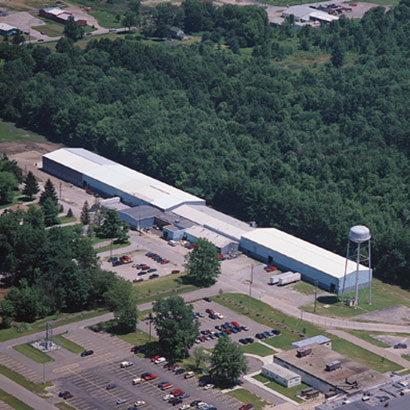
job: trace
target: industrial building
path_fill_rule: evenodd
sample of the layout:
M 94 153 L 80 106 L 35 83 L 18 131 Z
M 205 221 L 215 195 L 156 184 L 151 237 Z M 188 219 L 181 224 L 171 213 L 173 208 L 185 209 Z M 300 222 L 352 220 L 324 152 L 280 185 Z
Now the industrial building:
M 327 13 L 323 11 L 312 8 L 308 6 L 300 5 L 290 7 L 283 11 L 282 16 L 284 18 L 289 18 L 290 16 L 294 16 L 294 20 L 300 23 L 312 21 L 317 21 L 323 23 L 328 24 L 333 21 L 339 20 L 339 17 Z
M 294 349 L 299 349 L 310 345 L 316 343 L 323 346 L 330 348 L 332 347 L 332 343 L 330 339 L 322 335 L 318 335 L 313 337 L 294 342 L 291 344 L 291 348 Z
M 313 387 L 323 393 L 327 393 L 331 391 L 338 393 L 351 393 L 361 391 L 371 387 L 389 381 L 388 377 L 365 366 L 324 346 L 315 343 L 308 347 L 312 349 L 308 355 L 302 356 L 298 355 L 298 351 L 293 349 L 279 353 L 274 356 L 274 362 L 300 375 L 303 383 Z M 340 362 L 340 366 L 333 371 L 325 370 L 330 367 L 328 365 L 336 362 Z
M 70 12 L 66 11 L 59 7 L 49 7 L 51 8 L 40 9 L 39 14 L 42 17 L 46 18 L 65 24 L 71 16 L 72 17 L 73 17 L 75 22 L 79 25 L 87 25 L 87 21 L 83 19 L 80 19 L 74 16 Z
M 345 258 L 274 228 L 255 228 L 253 223 L 246 223 L 206 206 L 204 199 L 195 196 L 110 160 L 81 148 L 62 148 L 43 156 L 43 170 L 57 177 L 80 187 L 92 190 L 104 199 L 100 202 L 101 206 L 118 210 L 122 219 L 130 224 L 134 229 L 147 228 L 154 225 L 162 230 L 164 238 L 176 240 L 187 239 L 194 242 L 199 238 L 205 238 L 215 245 L 221 253 L 225 254 L 239 250 L 254 258 L 276 266 L 285 271 L 300 272 L 303 279 L 331 292 L 340 294 L 345 284 L 345 293 L 354 290 L 356 278 L 356 263 L 351 260 L 346 264 Z M 371 269 L 359 264 L 358 287 L 367 287 L 371 279 Z
M 17 28 L 6 23 L 0 23 L 0 35 L 7 36 L 11 36 L 17 34 L 20 30 Z
M 84 188 L 89 188 L 103 197 L 119 196 L 122 202 L 130 206 L 150 205 L 162 211 L 169 211 L 183 204 L 205 204 L 204 200 L 150 177 L 98 155 L 81 148 L 62 148 L 43 156 L 43 170 L 62 179 Z
M 298 374 L 286 368 L 275 363 L 270 363 L 265 365 L 261 369 L 261 374 L 266 377 L 272 380 L 285 387 L 293 387 L 297 385 L 301 384 L 301 376 Z
M 276 266 L 283 270 L 289 270 L 301 273 L 302 279 L 312 283 L 317 282 L 318 286 L 331 292 L 338 294 L 342 292 L 344 280 L 345 280 L 345 291 L 348 292 L 355 289 L 356 270 L 357 266 L 356 263 L 350 260 L 346 265 L 346 258 L 336 254 L 274 228 L 257 228 L 243 235 L 240 244 L 240 249 L 248 255 L 265 262 Z M 370 280 L 370 273 L 369 268 L 359 264 L 359 287 L 368 287 Z M 344 277 L 346 267 L 346 280 Z

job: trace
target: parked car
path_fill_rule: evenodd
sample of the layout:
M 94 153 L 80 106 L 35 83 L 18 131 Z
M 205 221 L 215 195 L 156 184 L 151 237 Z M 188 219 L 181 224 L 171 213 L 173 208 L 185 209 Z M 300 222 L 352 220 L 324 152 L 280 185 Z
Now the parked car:
M 133 283 L 137 283 L 143 281 L 144 279 L 140 277 L 135 279 L 134 278 Z
M 148 273 L 152 273 L 157 271 L 157 269 L 156 268 L 152 268 L 148 270 Z
M 59 392 L 59 397 L 64 398 L 62 399 L 67 400 L 74 397 L 75 396 L 68 391 L 61 391 L 63 392 Z
M 394 345 L 394 349 L 407 349 L 407 344 L 403 343 L 399 343 Z
M 164 401 L 168 401 L 173 398 L 175 397 L 171 394 L 168 394 L 164 396 L 163 399 Z
M 124 361 L 120 363 L 120 367 L 123 368 L 129 367 L 133 365 L 133 362 L 131 361 Z
M 182 399 L 178 398 L 179 397 L 175 397 L 169 400 L 170 405 L 171 403 L 174 407 L 175 406 L 182 403 L 183 402 Z
M 118 399 L 116 402 L 117 405 L 119 405 L 124 403 L 128 400 L 124 399 Z
M 149 278 L 150 279 L 158 278 L 160 276 L 158 274 L 154 273 L 150 275 Z
M 166 360 L 166 358 L 164 357 L 160 357 L 153 363 L 157 364 L 164 363 Z
M 185 410 L 190 408 L 191 406 L 188 404 L 184 404 L 178 409 L 181 410 Z
M 186 371 L 182 368 L 180 368 L 174 372 L 176 373 L 174 374 L 178 374 L 178 375 L 183 373 Z
M 134 405 L 135 407 L 142 406 L 146 404 L 146 402 L 142 400 L 139 400 L 135 402 Z
M 213 388 L 215 387 L 214 384 L 208 384 L 204 386 L 204 390 L 214 389 Z
M 209 302 L 213 301 L 210 299 L 212 298 L 207 297 L 204 297 L 203 300 Z
M 252 338 L 246 338 L 247 342 L 250 343 L 254 343 L 254 339 Z
M 190 371 L 188 372 L 184 375 L 185 380 L 186 379 L 191 378 L 195 376 L 195 373 L 192 371 Z
M 172 269 L 171 274 L 176 274 L 180 273 L 180 270 L 173 270 Z
M 152 373 L 144 373 L 141 377 L 145 380 L 147 381 L 156 379 L 157 377 L 157 375 Z
M 85 357 L 93 354 L 94 353 L 93 350 L 86 350 L 81 353 L 81 357 Z
M 108 385 L 107 384 L 106 390 L 110 390 L 116 388 L 117 386 L 116 384 L 112 383 Z
M 254 408 L 255 407 L 251 404 L 246 404 L 242 406 L 241 406 L 239 410 L 250 410 Z
M 184 393 L 180 395 L 179 398 L 183 399 L 191 397 L 190 396 L 190 394 L 188 393 Z
M 272 331 L 274 335 L 280 335 L 281 333 L 281 331 L 277 329 L 273 329 Z

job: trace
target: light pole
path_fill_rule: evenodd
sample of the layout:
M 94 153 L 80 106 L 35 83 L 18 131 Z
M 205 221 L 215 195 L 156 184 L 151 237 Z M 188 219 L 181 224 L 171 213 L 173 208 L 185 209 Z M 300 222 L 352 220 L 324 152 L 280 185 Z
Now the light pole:
M 251 295 L 253 280 L 253 269 L 254 267 L 252 263 L 251 268 L 251 278 L 249 286 L 249 290 L 248 303 L 248 313 L 250 313 L 250 303 Z
M 318 282 L 316 279 L 314 285 L 315 283 L 314 296 L 314 313 L 316 313 L 317 299 L 317 292 Z

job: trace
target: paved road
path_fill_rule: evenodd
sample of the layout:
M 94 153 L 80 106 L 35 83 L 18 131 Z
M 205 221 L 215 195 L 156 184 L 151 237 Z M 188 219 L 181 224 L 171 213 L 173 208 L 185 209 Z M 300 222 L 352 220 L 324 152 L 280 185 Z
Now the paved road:
M 54 406 L 30 391 L 23 388 L 18 384 L 6 377 L 0 374 L 0 384 L 1 388 L 20 400 L 25 403 L 28 404 L 35 409 L 48 410 L 58 410 Z

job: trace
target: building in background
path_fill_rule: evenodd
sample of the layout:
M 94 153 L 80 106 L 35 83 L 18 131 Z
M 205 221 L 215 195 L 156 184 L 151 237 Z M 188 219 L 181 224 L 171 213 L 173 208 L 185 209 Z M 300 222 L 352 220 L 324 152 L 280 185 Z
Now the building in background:
M 11 36 L 16 34 L 20 32 L 21 31 L 17 28 L 6 23 L 0 23 L 0 35 L 7 36 Z
M 83 19 L 80 19 L 76 17 L 70 12 L 66 11 L 59 7 L 52 7 L 48 8 L 40 9 L 39 14 L 42 17 L 50 19 L 55 21 L 61 23 L 65 24 L 68 21 L 69 17 L 73 17 L 75 22 L 79 25 L 83 26 L 87 25 L 87 21 Z
M 292 343 L 291 346 L 292 349 L 299 349 L 315 343 L 330 348 L 332 347 L 332 340 L 322 335 L 318 335 L 310 338 L 300 340 Z
M 265 365 L 261 369 L 261 374 L 269 379 L 273 380 L 279 384 L 285 387 L 293 387 L 301 384 L 301 376 L 298 374 L 286 368 L 275 363 L 270 363 Z

